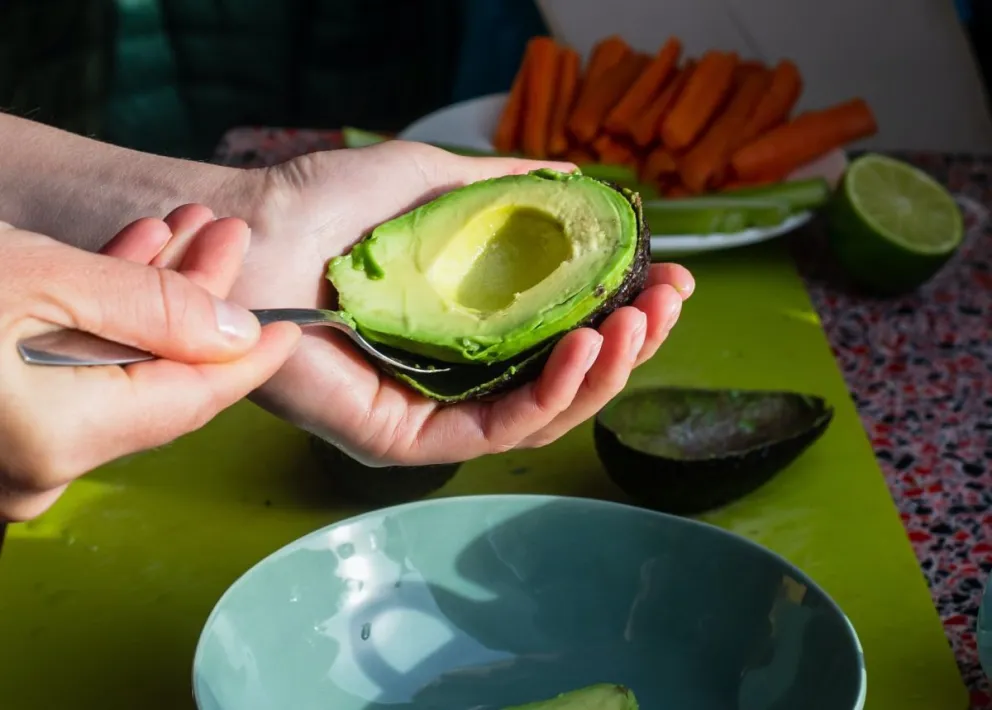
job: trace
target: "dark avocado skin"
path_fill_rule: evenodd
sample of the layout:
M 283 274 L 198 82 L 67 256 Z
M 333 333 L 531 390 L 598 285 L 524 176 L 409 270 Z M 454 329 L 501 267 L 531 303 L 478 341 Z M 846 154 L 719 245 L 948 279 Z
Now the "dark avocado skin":
M 391 348 L 381 347 L 382 352 L 396 355 L 400 360 L 421 366 L 448 367 L 450 372 L 423 375 L 402 371 L 383 363 L 373 363 L 394 378 L 401 381 L 427 397 L 446 404 L 494 396 L 519 387 L 537 378 L 542 370 L 557 340 L 564 336 L 564 332 L 556 338 L 510 360 L 485 366 L 477 365 L 453 365 L 414 356 Z M 619 288 L 607 297 L 596 311 L 574 328 L 597 327 L 612 312 L 633 302 L 645 288 L 650 262 L 650 229 L 643 217 L 642 202 L 639 194 L 612 182 L 599 180 L 624 196 L 634 209 L 639 235 L 636 253 Z
M 379 505 L 393 505 L 421 498 L 441 488 L 454 477 L 460 467 L 460 463 L 412 466 L 369 467 L 355 460 L 330 443 L 311 435 L 310 444 L 316 458 L 332 479 L 337 489 L 353 502 L 360 504 Z
M 629 447 L 597 417 L 594 424 L 594 442 L 597 453 L 610 478 L 636 502 L 646 507 L 662 512 L 679 515 L 697 515 L 729 504 L 753 492 L 790 464 L 825 433 L 832 420 L 833 410 L 823 398 L 795 393 L 773 393 L 769 395 L 787 394 L 805 398 L 815 406 L 810 425 L 797 434 L 737 453 L 730 453 L 703 459 L 684 460 L 649 454 Z

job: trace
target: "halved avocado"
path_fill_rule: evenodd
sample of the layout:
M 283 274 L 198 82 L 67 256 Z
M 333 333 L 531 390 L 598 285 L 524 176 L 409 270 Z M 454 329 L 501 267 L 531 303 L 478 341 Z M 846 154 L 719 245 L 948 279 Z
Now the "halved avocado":
M 459 470 L 461 463 L 409 466 L 369 467 L 351 457 L 332 444 L 312 435 L 310 439 L 311 447 L 317 460 L 333 480 L 336 487 L 353 502 L 374 505 L 392 505 L 421 498 L 443 487 Z
M 503 709 L 506 710 L 638 710 L 638 704 L 633 692 L 624 686 L 616 684 L 601 683 L 563 693 L 553 698 L 531 702 L 526 704 Z
M 701 513 L 731 503 L 758 488 L 789 464 L 824 433 L 832 419 L 834 409 L 821 397 L 793 392 L 749 390 L 660 387 L 629 391 L 606 405 L 596 416 L 594 427 L 595 446 L 600 459 L 612 480 L 634 499 L 648 507 L 664 512 L 686 515 Z
M 457 401 L 496 393 L 537 376 L 555 341 L 571 329 L 597 324 L 616 308 L 629 304 L 644 288 L 649 260 L 650 233 L 643 221 L 640 196 L 628 190 L 584 175 L 543 170 L 480 181 L 452 191 L 376 228 L 348 253 L 330 261 L 327 276 L 337 291 L 340 312 L 369 340 L 407 362 L 452 368 L 448 373 L 419 375 L 387 369 L 391 374 L 428 396 L 441 401 Z

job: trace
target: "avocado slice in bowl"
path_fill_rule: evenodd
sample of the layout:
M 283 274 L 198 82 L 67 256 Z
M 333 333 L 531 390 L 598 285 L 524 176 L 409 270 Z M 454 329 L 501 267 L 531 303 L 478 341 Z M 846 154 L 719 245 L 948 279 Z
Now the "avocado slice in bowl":
M 536 377 L 555 342 L 573 328 L 596 325 L 616 308 L 629 304 L 644 288 L 649 262 L 650 233 L 644 222 L 638 193 L 585 175 L 542 169 L 525 174 L 492 178 L 460 187 L 379 226 L 345 254 L 329 261 L 327 276 L 337 292 L 339 312 L 369 341 L 416 364 L 445 366 L 450 372 L 412 375 L 393 370 L 389 373 L 430 397 L 445 402 L 488 396 Z
M 674 514 L 695 515 L 730 503 L 760 487 L 799 456 L 825 432 L 833 418 L 833 408 L 820 396 L 787 391 L 658 387 L 633 390 L 609 402 L 595 417 L 594 436 L 596 451 L 610 478 L 634 500 L 650 508 Z
M 522 705 L 514 706 L 503 710 L 640 710 L 634 692 L 621 684 L 599 683 L 593 685 L 561 693 L 552 698 L 535 701 Z

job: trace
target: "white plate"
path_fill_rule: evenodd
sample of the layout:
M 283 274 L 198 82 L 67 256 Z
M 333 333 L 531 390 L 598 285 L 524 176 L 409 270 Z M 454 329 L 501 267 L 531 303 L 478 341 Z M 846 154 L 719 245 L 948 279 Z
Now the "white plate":
M 498 93 L 469 100 L 445 107 L 423 117 L 412 123 L 397 136 L 401 139 L 490 151 L 494 150 L 491 140 L 507 97 L 507 93 Z M 812 216 L 808 211 L 791 217 L 781 224 L 770 228 L 755 228 L 729 234 L 652 236 L 651 243 L 652 256 L 656 258 L 739 247 L 766 241 L 790 232 L 808 222 Z M 819 176 L 823 177 L 834 186 L 846 170 L 847 160 L 843 150 L 836 150 L 794 172 L 789 178 L 798 179 Z

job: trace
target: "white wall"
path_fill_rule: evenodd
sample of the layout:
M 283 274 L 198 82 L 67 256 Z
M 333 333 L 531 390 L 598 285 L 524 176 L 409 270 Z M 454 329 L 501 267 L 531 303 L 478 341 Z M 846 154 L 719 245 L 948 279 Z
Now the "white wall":
M 793 59 L 801 69 L 806 83 L 799 109 L 823 106 L 858 95 L 865 97 L 876 112 L 880 132 L 857 147 L 889 149 L 992 152 L 992 125 L 978 70 L 951 0 L 536 0 L 553 34 L 586 56 L 592 45 L 603 36 L 618 33 L 637 49 L 654 52 L 670 34 L 680 36 L 688 53 L 698 55 L 710 48 L 736 50 L 743 56 L 757 57 L 771 63 L 784 56 Z

